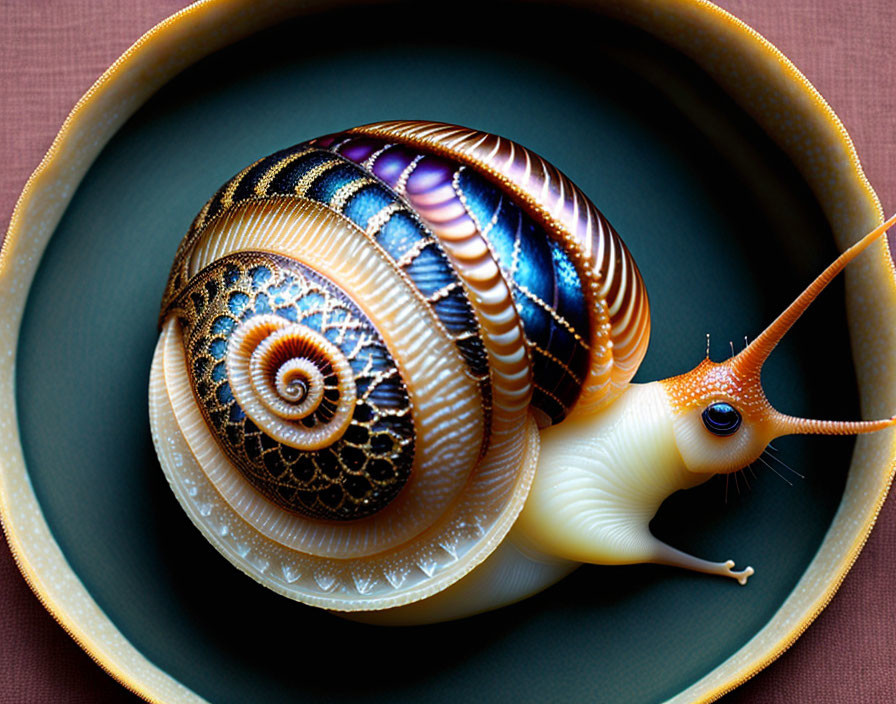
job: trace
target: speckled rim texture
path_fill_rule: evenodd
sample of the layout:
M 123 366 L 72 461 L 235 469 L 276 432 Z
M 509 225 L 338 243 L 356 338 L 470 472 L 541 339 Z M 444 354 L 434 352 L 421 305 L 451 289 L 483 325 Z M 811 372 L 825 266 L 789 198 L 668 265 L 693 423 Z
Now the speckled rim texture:
M 0 424 L 0 517 L 16 562 L 30 587 L 58 622 L 97 663 L 129 689 L 151 702 L 200 702 L 204 700 L 148 661 L 103 613 L 68 564 L 47 525 L 30 483 L 18 432 L 15 399 L 15 358 L 20 322 L 40 257 L 84 174 L 112 135 L 156 90 L 189 65 L 227 45 L 288 18 L 354 3 L 343 0 L 201 0 L 154 27 L 119 58 L 78 102 L 19 198 L 0 255 Z M 853 146 L 839 119 L 815 89 L 781 53 L 756 32 L 717 6 L 701 0 L 570 0 L 567 4 L 606 14 L 642 28 L 697 62 L 768 132 L 800 170 L 822 206 L 841 249 L 884 220 L 880 204 L 862 171 Z M 712 701 L 760 671 L 791 645 L 831 600 L 862 548 L 885 500 L 896 466 L 896 432 L 888 431 L 858 439 L 841 505 L 818 552 L 799 583 L 768 624 L 730 658 L 670 701 Z M 896 273 L 884 238 L 846 271 L 847 310 L 864 417 L 885 417 L 896 407 L 896 378 L 886 362 L 896 353 Z

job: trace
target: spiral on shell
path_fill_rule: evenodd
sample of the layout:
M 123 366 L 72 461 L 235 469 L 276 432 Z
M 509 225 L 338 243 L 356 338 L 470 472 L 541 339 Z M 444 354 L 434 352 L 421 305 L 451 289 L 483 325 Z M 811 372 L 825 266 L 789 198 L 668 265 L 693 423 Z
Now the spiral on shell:
M 166 474 L 196 523 L 230 559 L 268 586 L 302 601 L 338 609 L 383 608 L 420 599 L 451 584 L 487 557 L 511 526 L 525 499 L 538 454 L 538 428 L 603 406 L 631 379 L 646 349 L 649 325 L 646 295 L 634 262 L 610 225 L 572 183 L 540 157 L 500 137 L 439 123 L 397 122 L 372 125 L 313 140 L 260 159 L 223 186 L 202 209 L 179 247 L 163 299 L 160 336 L 150 385 L 153 432 Z M 207 496 L 208 513 L 194 499 Z
M 356 391 L 349 363 L 338 348 L 313 329 L 299 324 L 290 324 L 277 315 L 255 316 L 240 327 L 232 338 L 226 357 L 232 392 L 236 400 L 256 425 L 264 425 L 273 438 L 299 450 L 315 450 L 329 445 L 344 432 L 351 419 L 356 399 Z M 294 422 L 309 418 L 303 423 Z

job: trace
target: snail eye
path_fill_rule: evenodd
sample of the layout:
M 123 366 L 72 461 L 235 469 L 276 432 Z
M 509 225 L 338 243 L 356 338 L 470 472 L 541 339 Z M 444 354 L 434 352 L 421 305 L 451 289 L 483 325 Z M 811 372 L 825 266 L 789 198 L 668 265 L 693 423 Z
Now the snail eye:
M 702 414 L 702 419 L 705 426 L 712 434 L 719 436 L 729 436 L 736 432 L 740 426 L 742 419 L 740 413 L 731 405 L 725 402 L 716 402 L 707 407 Z

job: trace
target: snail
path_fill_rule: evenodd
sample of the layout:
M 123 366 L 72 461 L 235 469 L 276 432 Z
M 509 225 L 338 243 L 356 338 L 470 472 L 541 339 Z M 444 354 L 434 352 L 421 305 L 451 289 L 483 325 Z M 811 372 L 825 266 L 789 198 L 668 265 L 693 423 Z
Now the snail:
M 767 401 L 760 382 L 761 367 L 777 343 L 829 281 L 895 221 L 891 219 L 844 252 L 774 322 L 727 362 L 701 361 L 692 371 L 653 383 L 631 383 L 648 345 L 650 322 L 647 292 L 634 259 L 607 220 L 570 180 L 536 154 L 502 137 L 442 123 L 398 121 L 372 124 L 311 140 L 254 162 L 225 184 L 202 208 L 177 250 L 163 297 L 150 383 L 150 414 L 153 438 L 164 472 L 179 501 L 198 528 L 233 564 L 269 588 L 301 602 L 379 623 L 422 623 L 462 617 L 520 600 L 556 582 L 580 564 L 662 563 L 746 582 L 754 569 L 693 557 L 654 538 L 647 525 L 668 495 L 749 465 L 778 436 L 795 433 L 858 434 L 889 428 L 896 419 L 850 422 L 803 419 L 782 414 Z

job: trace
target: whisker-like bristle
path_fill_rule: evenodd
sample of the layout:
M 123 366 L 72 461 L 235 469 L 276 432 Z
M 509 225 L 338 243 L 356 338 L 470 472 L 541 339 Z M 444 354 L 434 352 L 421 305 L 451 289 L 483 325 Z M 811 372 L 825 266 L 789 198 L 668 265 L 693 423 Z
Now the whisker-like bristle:
M 792 487 L 793 483 L 777 471 L 772 465 L 767 462 L 761 456 L 757 459 L 760 461 L 787 484 Z
M 777 456 L 770 453 L 765 453 L 764 451 L 763 455 L 768 457 L 775 461 L 801 479 L 805 479 L 805 476 L 800 473 L 794 469 L 789 465 Z

